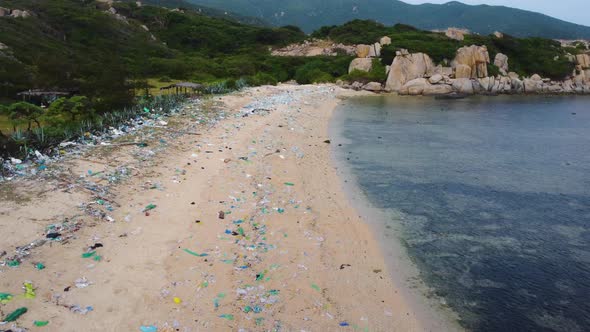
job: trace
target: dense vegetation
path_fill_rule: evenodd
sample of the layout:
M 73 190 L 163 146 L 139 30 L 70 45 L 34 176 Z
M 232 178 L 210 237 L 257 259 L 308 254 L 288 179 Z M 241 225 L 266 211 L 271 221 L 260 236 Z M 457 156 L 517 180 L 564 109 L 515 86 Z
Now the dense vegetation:
M 574 39 L 582 38 L 590 39 L 590 27 L 570 23 L 532 12 L 500 6 L 489 6 L 485 5 L 471 6 L 454 1 L 444 4 L 431 4 L 413 5 L 395 0 L 328 0 L 324 1 L 306 0 L 189 0 L 193 3 L 240 13 L 244 15 L 258 17 L 277 26 L 289 24 L 301 27 L 304 31 L 309 32 L 327 25 L 339 25 L 355 19 L 371 19 L 390 25 L 401 23 L 428 30 L 456 27 L 465 28 L 483 35 L 487 35 L 497 31 L 520 37 L 529 37 L 533 36 L 549 38 Z
M 18 100 L 17 93 L 31 89 L 69 89 L 86 98 L 84 109 L 97 116 L 92 118 L 68 118 L 65 112 L 46 112 L 40 119 L 41 126 L 57 135 L 66 123 L 70 131 L 75 125 L 88 127 L 88 121 L 95 118 L 99 121 L 111 112 L 122 112 L 136 102 L 135 88 L 144 87 L 149 78 L 161 78 L 194 81 L 209 84 L 208 91 L 224 91 L 239 84 L 271 84 L 295 78 L 299 68 L 309 63 L 321 68 L 330 75 L 344 75 L 350 59 L 336 58 L 275 58 L 270 56 L 269 47 L 275 47 L 302 40 L 306 36 L 296 27 L 273 28 L 247 25 L 231 20 L 206 16 L 191 10 L 177 11 L 146 5 L 139 7 L 132 3 L 117 3 L 113 6 L 124 19 L 107 12 L 108 5 L 89 0 L 5 0 L 2 5 L 9 8 L 26 9 L 34 14 L 28 18 L 0 18 L 0 42 L 8 47 L 0 51 L 0 104 L 5 104 L 0 110 L 1 147 L 10 136 L 18 136 L 18 141 L 26 143 L 22 136 L 32 137 L 37 125 L 30 126 L 6 106 Z M 8 129 L 14 126 L 25 132 L 10 133 Z M 303 77 L 307 71 L 304 67 L 298 74 Z
M 566 57 L 567 52 L 577 53 L 582 49 L 563 49 L 558 42 L 548 39 L 529 37 L 531 38 L 517 38 L 507 35 L 502 38 L 494 36 L 466 35 L 464 41 L 459 41 L 448 38 L 441 33 L 419 30 L 410 26 L 400 24 L 390 27 L 368 20 L 355 20 L 340 26 L 322 27 L 311 35 L 317 38 L 328 38 L 340 43 L 359 43 L 370 44 L 376 42 L 383 36 L 389 36 L 392 40 L 392 45 L 385 47 L 382 51 L 382 60 L 385 65 L 391 64 L 396 50 L 402 48 L 407 49 L 411 52 L 423 52 L 429 54 L 435 62 L 440 63 L 454 59 L 457 48 L 470 45 L 486 45 L 490 54 L 492 61 L 497 53 L 503 53 L 509 56 L 510 70 L 514 71 L 523 76 L 529 76 L 536 73 L 542 76 L 557 79 L 562 79 L 572 73 L 574 66 Z

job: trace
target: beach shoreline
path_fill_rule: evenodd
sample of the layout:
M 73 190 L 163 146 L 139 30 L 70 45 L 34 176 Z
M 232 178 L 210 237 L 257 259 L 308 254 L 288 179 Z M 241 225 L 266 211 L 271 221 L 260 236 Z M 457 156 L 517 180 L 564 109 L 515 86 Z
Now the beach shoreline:
M 63 241 L 52 241 L 34 249 L 16 267 L 2 266 L 0 291 L 18 295 L 0 308 L 2 317 L 21 306 L 30 310 L 17 326 L 31 329 L 33 320 L 48 320 L 52 330 L 69 331 L 79 330 L 92 331 L 138 330 L 140 326 L 156 326 L 158 331 L 245 330 L 317 330 L 337 331 L 346 326 L 369 331 L 430 331 L 450 328 L 440 317 L 416 308 L 396 278 L 391 278 L 381 246 L 375 237 L 377 232 L 356 205 L 351 206 L 332 155 L 335 141 L 330 142 L 330 120 L 342 98 L 370 94 L 341 89 L 333 85 L 306 86 L 280 85 L 253 88 L 209 100 L 226 115 L 211 127 L 199 127 L 200 136 L 154 137 L 152 146 L 163 147 L 147 157 L 138 146 L 97 148 L 67 161 L 61 177 L 42 183 L 31 180 L 17 180 L 0 201 L 0 231 L 8 235 L 0 247 L 9 257 L 17 246 L 48 235 L 45 226 L 67 218 L 80 221 L 80 226 Z M 113 223 L 81 213 L 80 205 L 104 208 L 95 193 L 76 184 L 81 180 L 103 183 L 102 179 L 87 174 L 111 173 L 124 162 L 129 165 L 126 179 L 113 187 L 106 200 Z M 38 295 L 33 299 L 19 296 L 24 281 L 32 281 Z M 193 123 L 194 119 L 170 119 L 182 126 Z

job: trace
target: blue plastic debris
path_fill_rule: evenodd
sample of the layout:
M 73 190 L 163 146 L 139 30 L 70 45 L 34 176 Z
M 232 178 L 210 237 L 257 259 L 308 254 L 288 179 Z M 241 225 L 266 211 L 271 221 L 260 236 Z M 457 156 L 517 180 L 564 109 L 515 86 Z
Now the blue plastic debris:
M 140 329 L 141 332 L 157 332 L 157 327 L 152 325 L 148 326 L 141 326 Z

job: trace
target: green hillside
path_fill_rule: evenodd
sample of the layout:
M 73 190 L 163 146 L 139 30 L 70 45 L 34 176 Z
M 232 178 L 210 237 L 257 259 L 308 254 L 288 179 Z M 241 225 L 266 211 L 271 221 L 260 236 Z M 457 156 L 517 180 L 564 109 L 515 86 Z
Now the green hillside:
M 539 37 L 571 39 L 583 38 L 590 39 L 590 27 L 578 25 L 533 12 L 500 6 L 489 6 L 485 5 L 471 6 L 456 2 L 451 2 L 439 5 L 435 4 L 412 5 L 396 0 L 327 0 L 323 1 L 307 0 L 189 0 L 196 4 L 238 12 L 244 15 L 258 17 L 277 26 L 289 24 L 299 26 L 308 33 L 326 25 L 338 25 L 356 19 L 372 19 L 388 25 L 400 23 L 407 24 L 428 30 L 452 27 L 466 28 L 474 32 L 486 35 L 498 30 L 518 37 L 535 36 Z

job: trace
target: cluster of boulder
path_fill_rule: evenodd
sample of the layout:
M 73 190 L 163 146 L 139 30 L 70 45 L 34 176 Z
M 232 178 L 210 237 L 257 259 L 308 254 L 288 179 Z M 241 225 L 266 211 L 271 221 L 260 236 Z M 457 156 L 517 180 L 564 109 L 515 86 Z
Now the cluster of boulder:
M 2 7 L 0 7 L 0 17 L 24 18 L 30 17 L 31 15 L 28 11 L 24 10 L 15 9 L 11 9 Z
M 363 44 L 356 45 L 355 53 L 356 57 L 351 63 L 349 67 L 348 72 L 350 73 L 355 70 L 365 71 L 367 72 L 371 71 L 372 67 L 373 59 L 381 57 L 381 50 L 383 46 L 391 44 L 391 38 L 386 36 L 381 38 L 381 40 L 371 45 L 367 45 Z
M 483 46 L 472 45 L 463 47 L 457 50 L 455 58 L 451 61 L 449 66 L 435 65 L 430 56 L 424 53 L 410 53 L 404 49 L 397 51 L 391 66 L 387 67 L 387 80 L 384 86 L 377 82 L 372 82 L 367 84 L 353 83 L 348 87 L 356 89 L 363 89 L 371 91 L 381 91 L 396 92 L 401 95 L 444 95 L 453 93 L 462 94 L 557 94 L 590 93 L 590 54 L 578 54 L 571 60 L 576 62 L 576 69 L 569 79 L 562 81 L 553 81 L 535 74 L 530 77 L 522 78 L 516 73 L 509 71 L 509 57 L 499 52 L 495 57 L 493 63 L 499 70 L 500 74 L 496 76 L 490 76 L 488 72 L 488 65 L 491 61 L 487 48 Z M 353 60 L 348 71 L 357 70 L 370 71 L 372 62 L 370 56 L 364 58 L 359 56 L 367 54 L 363 49 L 362 53 L 357 52 L 358 58 Z

